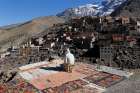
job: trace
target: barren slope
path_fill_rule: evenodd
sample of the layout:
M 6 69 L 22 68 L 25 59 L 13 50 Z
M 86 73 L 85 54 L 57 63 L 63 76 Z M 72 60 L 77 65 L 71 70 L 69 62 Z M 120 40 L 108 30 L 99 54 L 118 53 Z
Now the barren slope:
M 14 44 L 12 45 L 17 45 L 18 43 L 20 44 L 24 41 L 37 34 L 43 31 L 48 28 L 53 26 L 55 24 L 59 23 L 63 23 L 65 22 L 64 19 L 54 16 L 49 16 L 51 17 L 42 17 L 34 19 L 18 26 L 9 28 L 9 29 L 4 30 L 0 30 L 0 51 L 2 51 L 2 50 L 7 48 L 8 47 L 9 47 L 11 42 Z

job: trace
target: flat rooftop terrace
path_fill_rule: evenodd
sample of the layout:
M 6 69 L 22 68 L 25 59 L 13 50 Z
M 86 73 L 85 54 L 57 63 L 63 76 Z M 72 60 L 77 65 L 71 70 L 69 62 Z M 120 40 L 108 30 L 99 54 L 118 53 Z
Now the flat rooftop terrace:
M 63 64 L 63 60 L 59 59 L 55 60 L 51 61 L 53 62 L 41 62 L 27 65 L 19 68 L 19 73 L 21 77 L 22 78 L 23 78 L 25 82 L 27 82 L 43 93 L 100 93 L 104 92 L 107 88 L 119 82 L 120 82 L 126 78 L 125 76 L 112 73 L 112 72 L 110 73 L 108 69 L 108 72 L 102 70 L 98 70 L 96 66 L 84 63 L 79 63 L 81 62 L 76 63 L 74 67 L 73 72 L 71 73 L 64 72 L 61 68 L 61 64 Z M 114 71 L 116 71 L 115 73 L 118 71 L 116 70 Z

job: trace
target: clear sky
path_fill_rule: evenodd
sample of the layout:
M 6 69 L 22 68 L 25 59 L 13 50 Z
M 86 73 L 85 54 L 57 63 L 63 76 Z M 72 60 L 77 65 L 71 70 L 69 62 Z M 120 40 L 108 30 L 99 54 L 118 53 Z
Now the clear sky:
M 77 6 L 86 4 L 91 3 L 99 2 L 102 0 L 0 0 L 0 26 L 2 26 L 12 24 L 18 23 L 30 20 L 37 17 L 44 16 L 54 15 L 68 8 L 74 7 L 78 7 Z

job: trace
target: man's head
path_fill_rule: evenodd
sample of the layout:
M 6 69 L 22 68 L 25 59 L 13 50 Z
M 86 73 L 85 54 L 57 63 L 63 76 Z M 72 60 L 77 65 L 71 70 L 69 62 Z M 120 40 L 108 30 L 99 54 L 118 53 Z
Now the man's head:
M 69 53 L 70 53 L 70 52 L 69 48 L 66 48 L 66 54 Z

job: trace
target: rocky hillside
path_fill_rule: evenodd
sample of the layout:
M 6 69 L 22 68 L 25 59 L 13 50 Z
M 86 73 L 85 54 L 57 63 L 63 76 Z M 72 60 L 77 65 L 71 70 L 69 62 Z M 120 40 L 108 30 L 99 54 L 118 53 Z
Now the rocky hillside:
M 140 17 L 140 0 L 127 0 L 127 2 L 122 5 L 115 10 L 111 15 L 114 16 L 122 16 L 135 17 Z
M 0 32 L 0 51 L 4 51 L 4 49 L 5 49 L 11 45 L 11 43 L 14 45 L 20 44 L 24 41 L 29 39 L 31 37 L 39 33 L 40 33 L 48 28 L 52 27 L 55 24 L 59 23 L 63 23 L 66 21 L 63 19 L 55 16 L 52 16 L 48 17 L 43 17 L 37 18 L 32 20 L 16 26 L 10 27 L 5 29 L 1 29 Z

